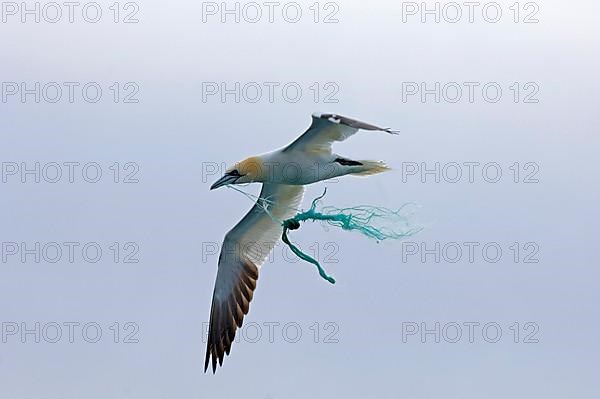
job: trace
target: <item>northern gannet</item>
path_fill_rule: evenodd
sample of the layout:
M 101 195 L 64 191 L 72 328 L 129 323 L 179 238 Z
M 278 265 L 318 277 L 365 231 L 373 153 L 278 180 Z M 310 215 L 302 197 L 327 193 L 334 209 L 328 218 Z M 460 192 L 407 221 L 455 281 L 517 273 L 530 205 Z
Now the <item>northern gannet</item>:
M 212 356 L 212 369 L 214 374 L 218 363 L 221 367 L 225 353 L 229 355 L 237 328 L 242 326 L 243 318 L 248 312 L 259 275 L 259 268 L 274 247 L 282 232 L 282 225 L 275 221 L 289 219 L 298 212 L 304 193 L 304 185 L 348 174 L 365 176 L 390 170 L 382 161 L 361 160 L 355 161 L 331 152 L 332 142 L 345 140 L 359 130 L 381 131 L 393 134 L 398 133 L 388 128 L 382 128 L 336 114 L 313 113 L 312 123 L 308 130 L 286 147 L 269 153 L 248 158 L 227 169 L 224 175 L 210 187 L 211 190 L 226 185 L 259 182 L 263 184 L 258 200 L 252 208 L 225 236 L 218 262 L 218 270 L 213 295 L 205 361 L 205 373 Z

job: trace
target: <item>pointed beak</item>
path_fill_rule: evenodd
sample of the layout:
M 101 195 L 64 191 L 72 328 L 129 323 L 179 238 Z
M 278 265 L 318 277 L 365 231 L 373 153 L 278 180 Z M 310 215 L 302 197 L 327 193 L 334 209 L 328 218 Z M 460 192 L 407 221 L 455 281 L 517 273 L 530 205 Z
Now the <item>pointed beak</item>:
M 235 182 L 239 177 L 240 176 L 225 175 L 222 177 L 213 184 L 211 185 L 210 190 L 212 190 L 226 185 L 235 183 Z

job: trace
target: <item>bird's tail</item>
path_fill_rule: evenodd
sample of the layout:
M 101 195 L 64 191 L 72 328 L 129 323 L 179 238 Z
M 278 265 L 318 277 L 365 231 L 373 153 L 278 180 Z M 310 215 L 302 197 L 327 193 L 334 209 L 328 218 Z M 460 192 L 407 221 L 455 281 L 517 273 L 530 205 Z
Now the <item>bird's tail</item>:
M 363 165 L 356 171 L 350 173 L 354 175 L 366 176 L 380 173 L 391 170 L 383 161 L 363 160 L 358 161 Z

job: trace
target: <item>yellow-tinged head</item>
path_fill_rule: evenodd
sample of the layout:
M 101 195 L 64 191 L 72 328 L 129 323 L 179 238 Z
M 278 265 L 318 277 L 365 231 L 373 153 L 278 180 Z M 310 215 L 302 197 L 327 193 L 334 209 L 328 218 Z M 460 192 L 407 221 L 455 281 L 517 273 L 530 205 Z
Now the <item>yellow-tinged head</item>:
M 242 184 L 246 183 L 259 182 L 263 181 L 265 173 L 263 163 L 260 157 L 250 157 L 243 160 L 226 169 L 225 174 L 210 187 L 211 190 L 222 186 L 233 184 Z

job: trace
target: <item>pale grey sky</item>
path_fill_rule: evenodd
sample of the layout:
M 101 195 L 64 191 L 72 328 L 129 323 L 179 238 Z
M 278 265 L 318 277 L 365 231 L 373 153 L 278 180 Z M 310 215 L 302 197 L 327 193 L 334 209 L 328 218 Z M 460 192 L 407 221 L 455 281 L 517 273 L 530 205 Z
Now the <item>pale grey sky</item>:
M 254 6 L 239 5 L 239 24 L 230 13 L 221 23 L 221 3 L 147 1 L 111 9 L 112 2 L 100 1 L 100 22 L 85 22 L 80 3 L 69 24 L 67 7 L 56 24 L 54 11 L 40 2 L 40 23 L 4 2 L 0 35 L 2 97 L 0 104 L 1 217 L 0 310 L 0 395 L 7 398 L 165 398 L 178 397 L 321 398 L 538 397 L 599 396 L 598 248 L 594 225 L 598 218 L 598 78 L 598 4 L 591 1 L 518 3 L 518 16 L 512 1 L 499 1 L 500 21 L 493 23 L 495 8 L 484 1 L 473 12 L 473 23 L 464 4 L 461 19 L 452 24 L 456 11 L 440 2 L 438 24 L 431 13 L 421 22 L 420 2 L 361 1 L 279 3 L 269 23 L 268 8 L 259 1 L 262 18 L 255 22 Z M 252 204 L 240 194 L 228 189 L 208 190 L 223 165 L 285 145 L 307 129 L 312 111 L 338 113 L 401 130 L 401 136 L 359 134 L 335 148 L 339 153 L 360 159 L 383 159 L 396 170 L 367 178 L 348 178 L 309 187 L 304 206 L 327 185 L 326 205 L 374 204 L 392 208 L 411 201 L 420 204 L 419 215 L 428 228 L 406 242 L 375 243 L 359 235 L 308 224 L 292 234 L 294 241 L 319 259 L 338 282 L 332 286 L 320 278 L 312 265 L 300 263 L 279 246 L 264 267 L 240 338 L 216 375 L 203 373 L 205 344 L 202 332 L 208 320 L 220 241 Z M 297 8 L 303 12 L 297 24 L 291 21 Z M 94 10 L 88 6 L 86 18 L 94 19 Z

